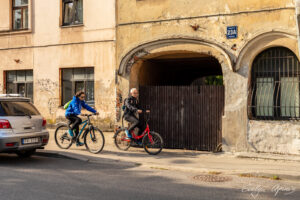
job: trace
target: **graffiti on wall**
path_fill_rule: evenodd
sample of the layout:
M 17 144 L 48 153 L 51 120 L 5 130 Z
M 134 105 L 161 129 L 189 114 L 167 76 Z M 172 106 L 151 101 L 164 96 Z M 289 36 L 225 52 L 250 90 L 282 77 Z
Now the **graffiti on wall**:
M 122 110 L 121 107 L 122 109 L 122 100 L 123 102 L 122 98 L 122 94 L 120 90 L 118 88 L 116 92 L 117 93 L 116 96 L 117 97 L 116 100 L 116 118 L 117 122 L 119 122 L 121 118 L 121 114 Z
M 41 79 L 37 81 L 37 85 L 39 89 L 40 92 L 47 92 L 52 95 L 56 94 L 55 93 L 55 88 L 56 90 L 59 86 L 58 83 L 55 82 L 49 79 Z
M 48 109 L 50 114 L 55 114 L 58 108 L 59 104 L 59 98 L 53 98 L 56 96 L 55 93 L 55 92 L 59 86 L 59 84 L 58 83 L 53 81 L 50 79 L 38 79 L 36 85 L 37 83 L 37 87 L 40 93 L 46 93 L 48 98 Z
M 59 105 L 59 98 L 50 98 L 48 101 L 48 109 L 50 114 L 55 114 Z

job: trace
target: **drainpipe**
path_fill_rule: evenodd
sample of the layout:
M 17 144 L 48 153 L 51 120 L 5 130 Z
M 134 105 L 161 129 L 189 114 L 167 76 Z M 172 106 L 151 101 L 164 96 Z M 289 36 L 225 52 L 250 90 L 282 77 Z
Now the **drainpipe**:
M 297 30 L 298 45 L 298 54 L 300 57 L 300 0 L 295 0 L 295 4 L 296 18 L 296 24 L 297 28 L 298 32 Z

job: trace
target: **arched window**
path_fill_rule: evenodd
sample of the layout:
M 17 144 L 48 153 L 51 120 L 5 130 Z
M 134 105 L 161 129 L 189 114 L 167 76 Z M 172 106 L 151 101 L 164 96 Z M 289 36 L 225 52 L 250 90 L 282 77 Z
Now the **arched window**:
M 249 94 L 249 115 L 251 119 L 276 120 L 281 120 L 300 119 L 300 103 L 299 92 L 300 70 L 299 61 L 293 52 L 286 48 L 282 47 L 275 47 L 266 50 L 259 54 L 254 60 L 251 73 L 251 86 Z

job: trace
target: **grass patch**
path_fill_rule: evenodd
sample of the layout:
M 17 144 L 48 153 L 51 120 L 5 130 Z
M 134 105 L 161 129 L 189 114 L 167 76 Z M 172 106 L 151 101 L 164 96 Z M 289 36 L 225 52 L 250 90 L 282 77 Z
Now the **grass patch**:
M 150 167 L 151 169 L 162 170 L 168 170 L 170 169 L 159 167 Z
M 213 171 L 209 171 L 208 174 L 214 175 L 218 175 L 223 173 L 221 172 Z
M 271 179 L 276 180 L 281 180 L 278 176 L 274 175 L 275 176 L 271 177 Z
M 249 178 L 253 177 L 257 177 L 252 174 L 240 174 L 237 176 Z
M 247 173 L 243 174 L 239 174 L 238 176 L 248 178 L 262 178 L 274 180 L 282 180 L 278 177 L 280 176 L 275 175 L 271 177 L 270 176 L 258 175 Z

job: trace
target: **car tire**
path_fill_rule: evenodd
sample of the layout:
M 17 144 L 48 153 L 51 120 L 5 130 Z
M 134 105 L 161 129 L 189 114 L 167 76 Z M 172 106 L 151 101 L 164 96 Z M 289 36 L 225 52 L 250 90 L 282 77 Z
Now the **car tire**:
M 15 153 L 21 158 L 28 158 L 32 156 L 36 151 L 36 149 L 32 149 L 34 150 L 19 151 Z

